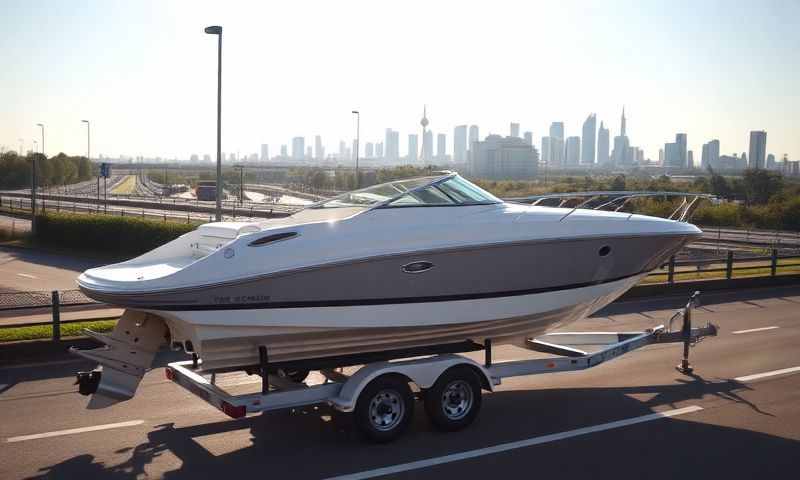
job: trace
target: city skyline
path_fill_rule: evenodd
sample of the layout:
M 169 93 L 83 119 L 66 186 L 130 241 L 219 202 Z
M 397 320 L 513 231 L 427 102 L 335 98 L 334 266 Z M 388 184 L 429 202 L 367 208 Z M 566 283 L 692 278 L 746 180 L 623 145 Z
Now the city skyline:
M 419 133 L 419 106 L 428 103 L 432 131 L 450 136 L 457 125 L 480 125 L 483 139 L 490 133 L 505 134 L 513 121 L 540 139 L 553 121 L 564 120 L 565 137 L 580 135 L 583 119 L 592 111 L 617 136 L 618 110 L 625 103 L 630 124 L 627 134 L 652 160 L 677 131 L 689 133 L 688 149 L 698 153 L 709 139 L 720 139 L 725 152 L 747 152 L 749 131 L 770 131 L 768 151 L 778 157 L 800 158 L 800 142 L 793 113 L 800 108 L 794 80 L 798 72 L 800 43 L 792 28 L 800 8 L 795 2 L 763 2 L 755 5 L 703 2 L 584 4 L 580 2 L 499 5 L 488 11 L 470 6 L 425 5 L 426 16 L 417 18 L 422 4 L 401 9 L 391 24 L 367 21 L 387 14 L 379 5 L 330 4 L 257 6 L 217 10 L 212 3 L 152 2 L 76 5 L 8 1 L 0 44 L 8 56 L 0 81 L 3 92 L 12 92 L 0 113 L 0 145 L 15 150 L 21 137 L 29 147 L 37 135 L 36 123 L 47 125 L 47 153 L 79 154 L 85 150 L 84 118 L 92 120 L 92 151 L 108 156 L 189 157 L 192 153 L 213 152 L 215 128 L 215 45 L 202 31 L 203 26 L 217 22 L 225 27 L 223 67 L 223 150 L 257 153 L 261 144 L 273 145 L 272 152 L 301 133 L 309 144 L 316 134 L 327 140 L 326 150 L 332 153 L 339 138 L 352 143 L 354 128 L 350 112 L 354 107 L 362 111 L 362 139 L 381 140 L 387 127 L 405 134 Z M 505 76 L 480 69 L 467 77 L 459 73 L 477 55 L 512 66 Z M 395 67 L 404 56 L 421 51 L 451 51 L 445 63 L 437 55 L 422 55 L 419 66 L 408 73 Z M 369 75 L 356 75 L 341 66 L 343 56 L 387 59 L 367 64 Z M 443 34 L 421 38 L 406 34 L 410 24 Z M 310 34 L 296 35 L 294 24 L 280 18 L 304 18 Z M 520 63 L 508 44 L 527 45 L 524 53 L 534 61 Z M 529 18 L 548 18 L 532 29 Z M 487 35 L 473 36 L 468 33 L 491 27 Z M 576 72 L 592 70 L 591 82 Z M 696 75 L 697 69 L 714 74 Z M 736 32 L 752 32 L 745 38 Z

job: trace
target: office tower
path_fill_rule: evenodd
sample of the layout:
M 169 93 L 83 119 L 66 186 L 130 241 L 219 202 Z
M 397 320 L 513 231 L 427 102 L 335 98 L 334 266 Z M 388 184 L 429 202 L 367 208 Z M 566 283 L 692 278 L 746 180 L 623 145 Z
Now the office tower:
M 511 123 L 510 124 L 510 136 L 513 137 L 519 137 L 519 133 L 520 127 L 519 123 L 515 123 L 513 122 Z
M 529 145 L 533 146 L 533 134 L 531 131 L 528 131 L 524 132 L 523 137 L 524 141 Z
M 408 151 L 406 159 L 406 163 L 416 163 L 418 159 L 418 134 L 408 134 Z
M 766 164 L 766 168 L 769 169 L 776 169 L 777 165 L 775 160 L 775 156 L 773 154 L 769 154 L 767 155 Z
M 320 160 L 324 159 L 324 156 L 322 143 L 321 136 L 316 134 L 315 139 L 315 154 L 314 158 L 318 160 Z
M 664 150 L 664 167 L 671 168 L 682 168 L 680 157 L 680 149 L 679 145 L 675 142 L 665 143 Z
M 691 169 L 695 168 L 694 165 L 694 161 L 693 152 L 694 151 L 690 150 L 687 153 L 687 168 Z
M 439 161 L 445 161 L 447 157 L 446 150 L 446 134 L 441 133 L 437 135 L 437 149 L 436 156 Z
M 340 139 L 339 145 L 339 159 L 342 160 L 346 160 L 350 157 L 347 154 L 347 152 L 346 142 Z
M 538 155 L 534 146 L 526 144 L 523 139 L 516 137 L 508 137 L 504 138 L 498 135 L 489 135 L 482 141 L 477 141 L 472 144 L 473 150 L 471 157 L 471 173 L 476 177 L 496 180 L 509 179 L 521 180 L 534 178 L 538 168 Z
M 598 130 L 597 141 L 597 163 L 601 165 L 605 165 L 609 163 L 610 159 L 609 154 L 609 129 L 605 128 L 602 120 Z
M 385 158 L 388 163 L 396 163 L 399 159 L 399 132 L 393 130 L 387 127 L 385 134 Z
M 582 125 L 581 158 L 580 163 L 586 165 L 595 164 L 596 132 L 596 114 L 590 114 Z
M 629 148 L 629 140 L 627 136 L 618 135 L 614 137 L 614 144 L 612 154 L 612 164 L 616 166 L 623 166 L 630 165 L 632 161 L 628 154 Z
M 468 146 L 468 150 L 472 150 L 472 144 L 477 141 L 479 141 L 479 129 L 477 125 L 473 125 L 469 127 Z
M 626 136 L 626 122 L 624 106 L 623 106 L 621 118 L 621 131 L 620 135 L 622 136 Z
M 765 167 L 767 134 L 766 131 L 750 131 L 749 156 L 748 154 L 749 162 L 749 168 L 754 169 L 762 169 Z
M 565 151 L 565 165 L 573 166 L 574 165 L 578 165 L 580 156 L 580 149 L 581 141 L 580 137 L 576 136 L 566 138 Z
M 367 142 L 365 145 L 365 158 L 373 158 L 374 156 L 374 144 L 371 142 Z
M 714 168 L 719 168 L 720 154 L 720 140 L 714 139 L 703 145 L 703 149 L 701 157 L 701 166 L 704 170 L 709 167 Z
M 467 125 L 461 125 L 454 128 L 453 139 L 453 161 L 457 163 L 463 163 L 466 161 L 467 141 Z
M 287 146 L 288 145 L 284 144 L 282 145 L 281 146 L 281 155 L 282 159 L 284 159 L 288 157 L 288 151 Z
M 311 146 L 309 145 L 310 146 L 306 147 L 305 159 L 308 160 L 312 160 L 313 158 L 313 150 Z
M 547 136 L 543 136 L 541 140 L 541 149 L 542 155 L 541 160 L 546 164 L 551 164 L 551 137 Z
M 422 155 L 420 159 L 424 164 L 430 164 L 433 160 L 433 134 L 431 130 L 426 130 L 423 136 Z
M 384 146 L 383 142 L 378 142 L 375 147 L 375 157 L 378 158 L 383 158 L 384 156 Z
M 679 159 L 678 164 L 674 165 L 679 168 L 687 168 L 688 163 L 687 150 L 687 135 L 684 133 L 677 133 L 676 136 L 675 142 L 678 146 L 679 152 Z
M 550 128 L 550 163 L 557 166 L 564 164 L 564 126 L 563 122 L 552 122 Z
M 664 148 L 659 148 L 658 155 L 658 165 L 660 166 L 664 166 Z
M 269 149 L 268 144 L 261 144 L 261 153 L 260 160 L 263 161 L 268 161 L 269 159 Z
M 294 137 L 292 140 L 292 158 L 295 160 L 302 160 L 304 156 L 305 146 L 305 142 L 304 137 Z

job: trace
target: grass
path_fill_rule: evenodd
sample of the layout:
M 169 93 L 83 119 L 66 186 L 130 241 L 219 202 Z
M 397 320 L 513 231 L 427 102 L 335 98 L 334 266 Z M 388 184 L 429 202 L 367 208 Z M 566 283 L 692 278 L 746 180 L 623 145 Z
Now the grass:
M 692 270 L 690 271 L 675 271 L 674 278 L 675 281 L 719 279 L 725 278 L 725 271 L 713 272 Z M 733 270 L 732 277 L 737 278 L 763 276 L 770 276 L 772 268 L 768 265 L 761 268 L 756 268 L 744 270 Z M 667 281 L 667 272 L 662 273 L 654 273 L 644 278 L 640 283 L 645 284 L 662 283 Z M 776 275 L 795 274 L 800 273 L 800 265 L 782 265 L 779 261 Z M 719 266 L 724 268 L 724 264 Z
M 135 175 L 129 175 L 113 189 L 111 193 L 116 194 L 131 194 L 136 192 L 137 179 Z
M 40 325 L 38 326 L 27 326 L 0 328 L 0 342 L 6 342 L 27 340 L 46 339 L 52 338 L 52 325 Z M 116 324 L 117 319 L 103 319 L 99 320 L 74 322 L 65 323 L 61 324 L 61 337 L 83 336 L 82 330 L 88 328 L 97 332 L 108 332 L 112 330 Z

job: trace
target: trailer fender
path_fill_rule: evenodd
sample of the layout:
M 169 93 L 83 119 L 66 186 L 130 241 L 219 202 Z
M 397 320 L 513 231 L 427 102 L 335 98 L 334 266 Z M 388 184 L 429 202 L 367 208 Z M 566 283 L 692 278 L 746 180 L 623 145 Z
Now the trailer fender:
M 434 357 L 394 362 L 378 362 L 364 366 L 360 369 L 347 380 L 340 391 L 338 396 L 330 400 L 333 407 L 340 411 L 350 412 L 354 409 L 361 391 L 374 379 L 380 376 L 390 374 L 400 375 L 407 378 L 421 389 L 430 388 L 444 371 L 458 365 L 468 365 L 476 370 L 479 374 L 483 388 L 492 391 L 494 384 L 490 375 L 484 366 L 471 359 L 458 355 L 448 354 Z

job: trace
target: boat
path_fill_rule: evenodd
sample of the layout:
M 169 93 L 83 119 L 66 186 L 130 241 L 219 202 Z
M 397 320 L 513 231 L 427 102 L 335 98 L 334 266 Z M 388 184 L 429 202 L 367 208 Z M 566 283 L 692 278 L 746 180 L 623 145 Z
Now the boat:
M 451 171 L 424 177 L 393 181 L 350 192 L 313 204 L 291 216 L 255 222 L 210 222 L 156 249 L 128 261 L 87 270 L 78 277 L 79 289 L 95 300 L 127 309 L 111 335 L 91 334 L 108 347 L 78 353 L 99 362 L 119 378 L 102 381 L 101 387 L 119 400 L 130 397 L 158 347 L 165 345 L 193 354 L 200 370 L 234 369 L 265 362 L 284 365 L 305 361 L 311 368 L 345 358 L 379 352 L 410 355 L 420 348 L 452 345 L 520 343 L 584 317 L 612 302 L 689 242 L 700 237 L 702 232 L 683 218 L 675 220 L 601 209 L 584 208 L 584 204 L 556 207 L 503 201 Z

